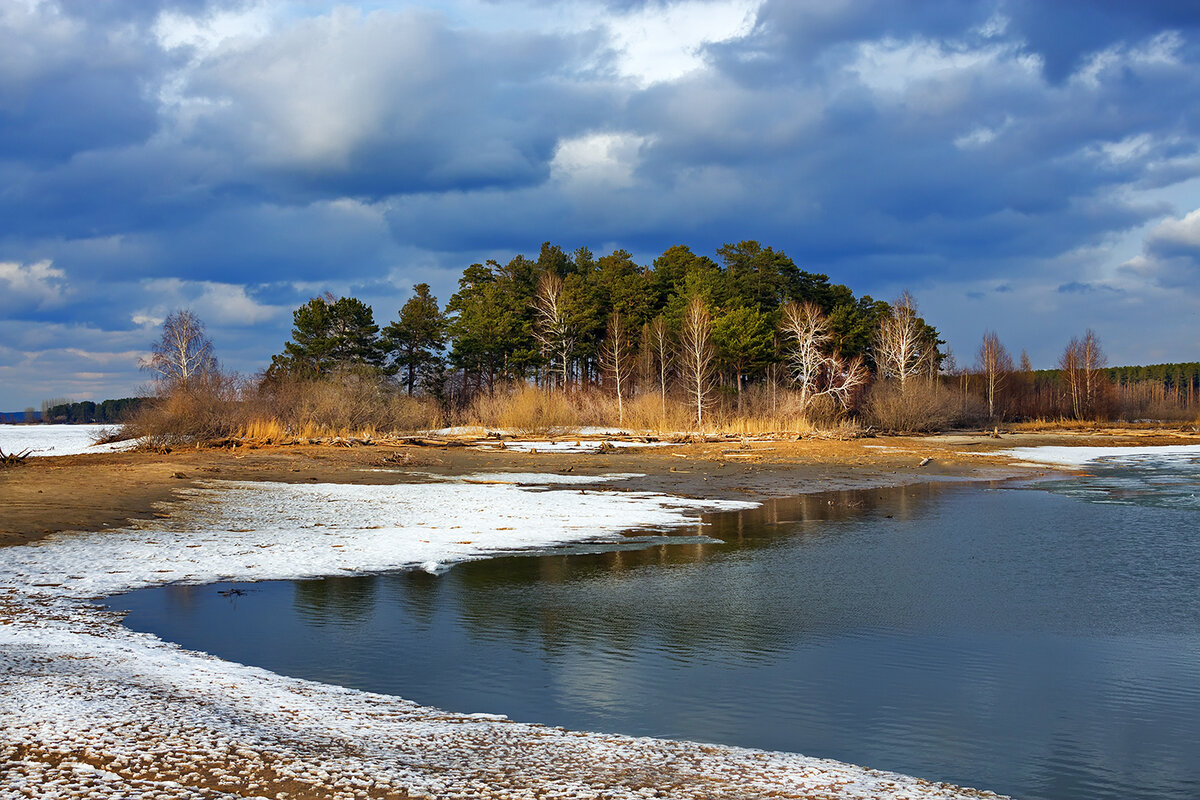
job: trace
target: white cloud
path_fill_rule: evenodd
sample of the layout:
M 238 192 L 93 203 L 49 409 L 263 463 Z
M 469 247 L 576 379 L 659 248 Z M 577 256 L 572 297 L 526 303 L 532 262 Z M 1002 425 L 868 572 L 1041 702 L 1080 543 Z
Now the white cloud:
M 245 286 L 233 284 L 204 281 L 187 281 L 179 279 L 159 279 L 144 282 L 143 289 L 152 299 L 152 303 L 133 312 L 130 318 L 134 324 L 145 327 L 159 326 L 170 312 L 179 308 L 188 308 L 209 326 L 245 327 L 277 318 L 286 311 L 283 307 L 260 304 L 249 296 Z
M 1185 43 L 1181 35 L 1174 31 L 1166 31 L 1134 47 L 1121 44 L 1112 46 L 1092 54 L 1072 77 L 1072 81 L 1097 90 L 1108 78 L 1124 80 L 1122 72 L 1126 67 L 1139 67 L 1144 68 L 1180 66 L 1179 51 Z
M 628 14 L 610 18 L 606 26 L 611 36 L 613 48 L 619 53 L 617 67 L 620 74 L 633 79 L 643 86 L 675 79 L 704 66 L 703 49 L 705 45 L 742 37 L 753 29 L 762 0 L 685 0 L 665 5 L 648 4 Z
M 901 40 L 886 38 L 881 40 L 859 44 L 854 61 L 847 68 L 865 85 L 880 96 L 901 95 L 911 89 L 955 79 L 962 76 L 986 73 L 991 79 L 1026 83 L 1040 80 L 1041 62 L 1039 58 L 1022 52 L 1017 44 L 995 44 L 974 48 L 957 43 L 923 39 Z
M 627 133 L 595 133 L 561 141 L 551 163 L 551 174 L 553 178 L 568 183 L 578 183 L 594 186 L 598 184 L 613 188 L 632 186 L 634 174 L 639 158 L 639 150 L 646 141 L 645 137 Z
M 38 309 L 44 309 L 55 306 L 62 301 L 66 289 L 65 274 L 63 270 L 53 267 L 51 261 L 44 260 L 26 265 L 14 262 L 0 262 L 0 306 L 12 310 L 31 307 Z
M 1200 208 L 1190 212 L 1180 219 L 1173 218 L 1163 221 L 1150 233 L 1147 239 L 1159 244 L 1168 244 L 1178 247 L 1196 248 L 1200 251 Z
M 280 9 L 277 3 L 260 2 L 244 8 L 209 11 L 203 15 L 189 15 L 175 10 L 163 10 L 154 23 L 153 33 L 160 46 L 167 51 L 189 46 L 202 54 L 209 53 L 227 44 L 262 39 L 274 29 Z

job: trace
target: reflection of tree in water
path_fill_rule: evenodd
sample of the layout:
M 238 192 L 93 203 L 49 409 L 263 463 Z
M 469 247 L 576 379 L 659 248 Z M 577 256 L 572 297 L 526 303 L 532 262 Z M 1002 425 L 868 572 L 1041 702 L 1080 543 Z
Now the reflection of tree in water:
M 861 584 L 860 575 L 819 570 L 805 563 L 806 544 L 834 543 L 847 529 L 834 523 L 878 518 L 880 532 L 886 534 L 888 518 L 909 519 L 923 513 L 938 488 L 927 485 L 897 489 L 850 490 L 771 500 L 753 510 L 706 515 L 703 533 L 724 543 L 659 544 L 642 549 L 589 554 L 501 558 L 460 565 L 440 579 L 414 574 L 394 577 L 403 590 L 392 594 L 412 614 L 428 617 L 441 598 L 451 603 L 461 625 L 475 638 L 535 643 L 551 655 L 585 646 L 623 653 L 643 641 L 653 641 L 673 656 L 693 658 L 718 650 L 745 658 L 764 658 L 801 640 L 854 628 L 866 607 L 875 620 L 904 612 L 886 605 L 890 600 L 862 591 L 847 605 L 846 587 Z M 437 596 L 443 581 L 451 581 L 457 590 Z M 763 555 L 771 548 L 779 549 L 779 559 Z M 854 559 L 833 559 L 843 565 Z
M 322 579 L 294 581 L 293 602 L 299 616 L 307 622 L 314 624 L 339 623 L 347 621 L 360 622 L 372 613 L 379 576 L 357 576 L 353 577 L 330 577 Z

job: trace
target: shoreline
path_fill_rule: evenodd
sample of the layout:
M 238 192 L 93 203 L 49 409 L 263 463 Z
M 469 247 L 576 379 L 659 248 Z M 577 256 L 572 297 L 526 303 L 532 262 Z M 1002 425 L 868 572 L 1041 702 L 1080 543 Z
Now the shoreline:
M 123 627 L 118 617 L 91 604 L 94 593 L 33 580 L 0 596 L 0 651 L 14 680 L 0 692 L 0 719 L 8 718 L 0 742 L 0 763 L 9 777 L 0 786 L 18 796 L 38 796 L 38 787 L 55 781 L 73 793 L 96 796 L 279 797 L 537 796 L 644 797 L 660 792 L 679 797 L 992 797 L 996 795 L 804 756 L 718 746 L 567 731 L 480 715 L 446 713 L 404 700 L 303 681 L 193 653 Z M 896 437 L 838 442 L 766 442 L 687 445 L 599 454 L 531 454 L 432 448 L 295 448 L 57 457 L 0 474 L 0 497 L 22 498 L 16 513 L 5 521 L 0 542 L 19 545 L 44 538 L 99 508 L 97 531 L 166 525 L 185 498 L 212 483 L 283 484 L 299 497 L 321 486 L 385 487 L 398 481 L 441 486 L 465 474 L 495 473 L 469 483 L 474 491 L 510 490 L 505 472 L 569 474 L 573 488 L 554 486 L 535 495 L 582 488 L 599 502 L 624 502 L 647 496 L 675 498 L 679 507 L 699 508 L 697 499 L 750 500 L 823 491 L 946 481 L 1034 477 L 1062 470 L 961 453 L 1043 444 L 1018 435 L 990 441 L 981 437 Z M 641 472 L 634 486 L 606 485 L 600 475 Z M 160 564 L 152 583 L 177 581 Z M 52 494 L 55 484 L 72 486 L 70 497 Z M 108 485 L 94 476 L 115 472 L 120 480 Z M 74 536 L 106 541 L 107 533 Z

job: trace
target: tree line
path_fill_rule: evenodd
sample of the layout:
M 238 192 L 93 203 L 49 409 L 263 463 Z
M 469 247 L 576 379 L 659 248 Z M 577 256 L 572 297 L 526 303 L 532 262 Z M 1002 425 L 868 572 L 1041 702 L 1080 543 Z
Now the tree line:
M 143 396 L 115 399 L 108 399 L 101 402 L 85 401 L 74 402 L 66 401 L 48 401 L 43 404 L 40 421 L 47 423 L 59 423 L 82 424 L 87 423 L 118 424 L 147 401 Z
M 327 295 L 312 299 L 294 312 L 292 336 L 266 372 L 266 380 L 321 378 L 351 370 L 369 370 L 397 377 L 408 393 L 425 392 L 454 406 L 505 383 L 524 382 L 560 390 L 602 387 L 615 392 L 619 403 L 632 392 L 681 392 L 692 399 L 698 419 L 717 388 L 739 399 L 748 386 L 768 381 L 795 384 L 806 404 L 823 396 L 848 409 L 874 373 L 888 374 L 902 381 L 919 372 L 936 374 L 941 359 L 938 332 L 917 314 L 915 302 L 907 295 L 895 304 L 855 294 L 826 275 L 802 270 L 784 253 L 750 240 L 721 246 L 715 260 L 680 245 L 670 247 L 649 266 L 640 265 L 623 249 L 598 257 L 585 247 L 569 253 L 550 243 L 543 244 L 535 260 L 520 254 L 504 264 L 494 261 L 467 266 L 444 309 L 426 284 L 418 284 L 394 321 L 380 328 L 370 307 L 355 298 Z

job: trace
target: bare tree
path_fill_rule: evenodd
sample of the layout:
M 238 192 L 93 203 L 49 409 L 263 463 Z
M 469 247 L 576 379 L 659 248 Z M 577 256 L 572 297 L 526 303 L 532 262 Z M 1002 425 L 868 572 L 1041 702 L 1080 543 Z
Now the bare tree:
M 826 365 L 826 352 L 832 340 L 832 336 L 826 318 L 818 306 L 811 302 L 805 302 L 801 304 L 789 303 L 784 306 L 781 326 L 785 335 L 791 338 L 793 343 L 787 354 L 787 359 L 793 379 L 798 386 L 801 406 L 806 412 L 813 395 L 818 393 L 817 382 Z
M 1011 356 L 994 331 L 989 331 L 984 334 L 978 354 L 980 369 L 984 384 L 984 391 L 988 409 L 989 418 L 995 419 L 997 402 L 1014 367 Z
M 1096 333 L 1090 328 L 1086 331 L 1079 348 L 1080 364 L 1083 380 L 1083 390 L 1086 412 L 1091 418 L 1098 418 L 1101 414 L 1101 394 L 1102 386 L 1100 373 L 1107 361 Z
M 142 362 L 142 368 L 158 373 L 160 380 L 169 386 L 184 385 L 213 377 L 218 371 L 218 364 L 213 352 L 213 346 L 205 331 L 205 324 L 187 309 L 171 312 L 164 321 L 160 339 L 152 346 L 151 355 Z
M 661 399 L 662 413 L 665 417 L 666 411 L 666 399 L 670 361 L 673 348 L 670 333 L 664 318 L 660 314 L 651 324 L 651 339 L 658 370 L 658 379 Z
M 930 345 L 918 317 L 916 301 L 906 290 L 892 305 L 890 313 L 881 320 L 875 343 L 875 361 L 883 374 L 899 381 L 902 392 L 909 378 L 919 375 L 928 367 L 932 355 Z
M 1081 419 L 1083 415 L 1083 379 L 1080 366 L 1080 356 L 1081 344 L 1076 336 L 1071 338 L 1059 359 L 1058 363 L 1065 394 L 1070 406 L 1072 417 L 1076 419 Z
M 836 351 L 831 351 L 834 339 L 826 317 L 819 307 L 809 301 L 801 304 L 789 303 L 784 306 L 781 327 L 785 337 L 792 341 L 786 353 L 787 362 L 793 379 L 799 388 L 801 406 L 805 413 L 817 397 L 826 396 L 831 398 L 844 410 L 848 408 L 856 392 L 867 383 L 868 372 L 861 358 L 846 360 Z
M 1095 418 L 1101 414 L 1103 383 L 1101 372 L 1106 363 L 1106 357 L 1101 347 L 1098 337 L 1093 330 L 1088 329 L 1082 340 L 1076 337 L 1071 339 L 1059 360 L 1060 373 L 1072 414 L 1077 419 Z
M 619 423 L 623 425 L 623 399 L 630 389 L 633 367 L 633 358 L 624 321 L 618 311 L 613 311 L 609 318 L 606 337 L 601 353 L 602 366 L 613 382 L 618 402 L 618 411 Z
M 680 353 L 681 371 L 689 396 L 695 403 L 697 429 L 703 431 L 703 411 L 708 403 L 714 350 L 711 339 L 712 331 L 711 314 L 702 298 L 694 296 L 685 312 L 680 338 Z
M 570 359 L 576 342 L 575 332 L 566 312 L 564 300 L 564 287 L 562 279 L 557 274 L 547 273 L 540 278 L 536 299 L 537 323 L 535 327 L 535 335 L 550 363 L 550 370 L 559 374 L 561 388 L 566 388 L 568 380 Z

